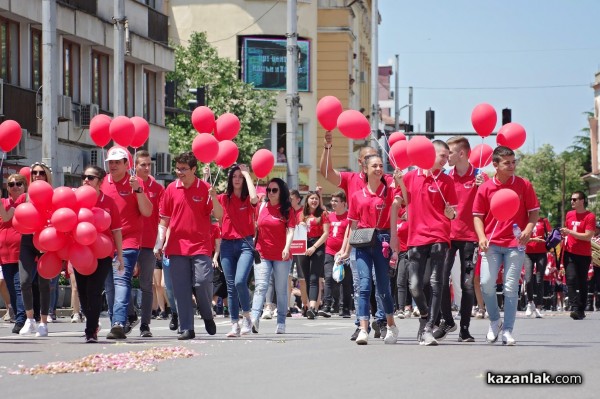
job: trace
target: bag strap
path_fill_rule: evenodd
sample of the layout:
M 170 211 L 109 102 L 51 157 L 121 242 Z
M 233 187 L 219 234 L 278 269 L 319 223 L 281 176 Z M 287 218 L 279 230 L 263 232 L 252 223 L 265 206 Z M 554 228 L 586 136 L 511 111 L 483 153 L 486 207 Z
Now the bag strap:
M 239 231 L 235 225 L 231 216 L 229 216 L 230 221 L 233 228 L 241 237 L 242 235 Z M 246 244 L 249 246 L 254 248 L 254 245 L 250 244 L 250 242 L 244 237 L 241 238 L 246 242 Z M 230 197 L 228 195 L 227 200 L 227 209 L 229 210 L 230 201 Z M 253 225 L 254 223 L 254 212 L 252 212 L 253 218 Z M 259 229 L 255 228 L 257 232 L 257 230 Z

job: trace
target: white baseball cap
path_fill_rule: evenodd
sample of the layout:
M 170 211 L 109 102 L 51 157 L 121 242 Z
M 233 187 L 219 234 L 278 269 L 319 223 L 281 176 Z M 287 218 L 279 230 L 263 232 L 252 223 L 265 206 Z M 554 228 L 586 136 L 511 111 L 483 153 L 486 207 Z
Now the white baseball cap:
M 129 161 L 129 159 L 130 155 L 126 149 L 119 147 L 114 147 L 110 149 L 109 149 L 107 153 L 107 157 L 105 161 L 105 162 L 125 159 L 125 160 Z

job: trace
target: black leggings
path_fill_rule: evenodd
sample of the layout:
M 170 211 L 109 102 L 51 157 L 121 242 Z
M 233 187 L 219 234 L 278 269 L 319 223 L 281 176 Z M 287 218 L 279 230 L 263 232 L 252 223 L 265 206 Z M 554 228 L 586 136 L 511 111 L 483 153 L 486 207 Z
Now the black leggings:
M 19 262 L 19 269 L 22 297 L 25 310 L 34 310 L 34 304 L 32 286 L 33 280 L 37 274 L 40 297 L 40 306 L 42 315 L 48 315 L 50 302 L 50 287 L 49 280 L 42 278 L 37 272 L 37 263 L 36 258 L 40 258 L 41 254 L 35 247 L 33 243 L 33 235 L 29 234 L 23 234 L 21 240 Z
M 81 308 L 86 318 L 86 325 L 85 332 L 86 336 L 91 336 L 95 333 L 98 326 L 99 317 L 102 309 L 102 293 L 104 289 L 104 284 L 108 273 L 112 271 L 112 257 L 107 257 L 102 259 L 98 259 L 98 266 L 95 272 L 90 275 L 82 275 L 74 269 L 75 276 Z
M 544 278 L 547 261 L 547 257 L 546 253 L 532 253 L 530 254 L 526 254 L 525 263 L 525 279 L 528 302 L 534 301 L 536 306 L 540 306 L 543 304 L 544 290 Z M 534 265 L 535 267 L 535 279 L 533 278 L 534 272 Z
M 325 256 L 325 245 L 321 245 L 311 256 L 300 256 L 300 263 L 304 277 L 307 282 L 309 301 L 317 301 L 319 293 L 319 278 L 323 276 Z M 307 248 L 311 248 L 318 239 L 307 239 Z
M 404 306 L 412 306 L 412 296 L 408 288 L 408 265 L 407 252 L 398 252 L 398 261 L 396 281 L 397 289 L 397 306 L 398 310 L 404 310 Z
M 583 312 L 585 309 L 587 298 L 587 277 L 589 266 L 591 262 L 591 256 L 576 255 L 565 251 L 563 260 L 566 270 L 566 278 L 568 290 L 569 304 L 572 311 L 578 311 Z

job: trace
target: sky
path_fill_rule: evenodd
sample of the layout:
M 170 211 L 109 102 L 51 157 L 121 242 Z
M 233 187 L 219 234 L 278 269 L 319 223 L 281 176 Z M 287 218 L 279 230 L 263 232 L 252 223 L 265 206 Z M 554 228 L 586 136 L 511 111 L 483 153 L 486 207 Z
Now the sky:
M 485 102 L 494 106 L 498 115 L 497 131 L 501 126 L 501 109 L 512 108 L 512 121 L 523 125 L 527 133 L 527 140 L 521 150 L 530 153 L 545 143 L 550 143 L 558 154 L 572 144 L 574 136 L 581 134 L 581 129 L 589 126 L 585 112 L 593 110 L 594 93 L 591 87 L 595 73 L 600 72 L 600 44 L 597 30 L 600 0 L 430 0 L 426 1 L 402 0 L 379 0 L 378 5 L 382 20 L 379 26 L 379 65 L 390 65 L 399 53 L 400 107 L 408 103 L 408 85 L 413 87 L 413 120 L 415 128 L 425 129 L 425 111 L 430 108 L 435 111 L 435 130 L 439 132 L 474 132 L 470 119 L 471 112 L 477 104 Z M 399 111 L 401 119 L 408 120 L 408 108 Z M 496 138 L 488 137 L 484 141 L 494 147 Z M 473 137 L 470 141 L 480 143 L 481 139 Z M 394 87 L 394 75 L 390 81 Z

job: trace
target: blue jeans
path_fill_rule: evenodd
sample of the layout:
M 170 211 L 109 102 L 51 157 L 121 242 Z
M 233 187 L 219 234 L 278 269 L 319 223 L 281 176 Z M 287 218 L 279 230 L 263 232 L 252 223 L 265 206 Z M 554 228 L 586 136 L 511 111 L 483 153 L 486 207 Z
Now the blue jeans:
M 250 244 L 252 241 L 252 235 L 244 239 L 230 240 L 221 240 L 220 254 L 221 264 L 227 285 L 228 299 L 229 309 L 232 323 L 239 321 L 239 311 L 240 305 L 244 313 L 250 311 L 250 296 L 248 286 L 248 277 L 252 268 L 254 259 L 253 254 L 253 248 Z
M 15 323 L 25 323 L 26 319 L 25 309 L 22 298 L 21 291 L 19 268 L 18 263 L 2 264 L 2 271 L 9 292 L 11 305 L 15 314 Z
M 496 281 L 500 266 L 504 265 L 503 283 L 504 305 L 504 329 L 512 332 L 515 322 L 517 307 L 519 287 L 519 280 L 524 261 L 525 255 L 525 251 L 520 251 L 515 247 L 502 247 L 495 245 L 490 245 L 486 253 L 482 256 L 480 280 L 482 293 L 488 314 L 491 321 L 496 321 L 500 319 L 500 313 L 497 301 L 496 288 Z
M 377 232 L 377 242 L 371 247 L 356 249 L 356 266 L 358 273 L 360 289 L 360 296 L 358 301 L 357 314 L 359 320 L 369 320 L 370 314 L 370 297 L 372 280 L 374 275 L 377 277 L 375 283 L 380 296 L 384 314 L 390 316 L 393 312 L 393 302 L 388 271 L 389 267 L 389 259 L 383 256 L 382 247 L 382 242 L 385 241 L 389 242 L 389 233 Z
M 111 320 L 111 324 L 120 323 L 123 327 L 127 323 L 128 307 L 131 297 L 131 283 L 133 272 L 139 253 L 139 249 L 123 249 L 124 272 L 121 276 L 115 267 L 111 274 L 109 271 L 105 284 L 105 289 L 109 310 L 109 316 Z
M 163 266 L 163 277 L 167 299 L 169 303 L 172 313 L 178 313 L 177 308 L 176 302 L 173 291 L 173 285 L 171 275 L 170 263 L 167 257 L 163 256 L 162 262 Z
M 267 289 L 271 278 L 272 273 L 274 277 L 274 285 L 277 296 L 277 324 L 285 324 L 288 307 L 288 300 L 289 296 L 288 289 L 288 277 L 291 265 L 291 261 L 275 261 L 263 259 L 260 265 L 255 265 L 254 269 L 255 281 L 255 290 L 253 300 L 251 315 L 253 320 L 258 320 L 262 311 Z

